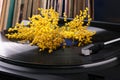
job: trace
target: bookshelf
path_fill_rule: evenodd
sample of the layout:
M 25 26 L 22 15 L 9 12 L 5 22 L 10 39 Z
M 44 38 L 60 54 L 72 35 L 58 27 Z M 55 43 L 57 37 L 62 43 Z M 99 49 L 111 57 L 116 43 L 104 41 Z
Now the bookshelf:
M 63 13 L 65 12 L 67 14 L 68 18 L 72 18 L 76 16 L 75 15 L 79 14 L 79 10 L 84 10 L 87 6 L 89 9 L 89 14 L 91 14 L 93 18 L 93 6 L 91 7 L 91 1 L 93 2 L 95 0 L 4 0 L 0 0 L 0 15 L 1 13 L 0 21 L 1 19 L 0 26 L 0 30 L 3 30 L 13 26 L 16 26 L 14 25 L 18 22 L 21 22 L 23 20 L 28 20 L 28 17 L 32 17 L 31 16 L 36 14 L 38 13 L 37 9 L 40 8 L 48 9 L 52 7 L 55 11 L 59 12 L 59 16 L 62 17 L 63 17 Z M 92 6 L 93 4 L 92 2 Z

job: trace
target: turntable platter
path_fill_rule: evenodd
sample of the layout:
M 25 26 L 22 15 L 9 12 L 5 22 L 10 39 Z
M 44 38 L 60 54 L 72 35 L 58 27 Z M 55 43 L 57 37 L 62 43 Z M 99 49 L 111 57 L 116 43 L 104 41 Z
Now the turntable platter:
M 118 55 L 119 55 L 120 47 L 118 44 L 120 44 L 120 43 L 110 45 L 106 47 L 102 50 L 95 54 L 93 54 L 89 56 L 82 56 L 80 53 L 81 48 L 79 47 L 74 47 L 62 49 L 62 48 L 55 51 L 51 54 L 47 53 L 47 51 L 41 52 L 39 50 L 37 46 L 31 46 L 28 44 L 23 44 L 16 42 L 8 40 L 5 36 L 5 32 L 1 32 L 0 35 L 0 57 L 1 61 L 2 61 L 15 64 L 18 65 L 34 67 L 38 67 L 51 68 L 55 67 L 55 68 L 59 67 L 57 68 L 63 67 L 61 68 L 68 66 L 66 67 L 79 66 L 81 65 L 95 63 L 110 59 Z M 103 39 L 102 37 L 102 41 L 104 41 L 108 39 L 118 37 L 118 34 L 117 37 L 115 33 L 115 35 L 111 32 L 107 31 L 103 31 L 106 33 L 103 35 L 103 34 L 103 32 L 99 34 L 96 34 L 96 36 L 94 38 L 96 38 L 97 41 L 94 40 L 96 39 L 92 39 L 95 41 L 93 42 L 101 41 L 100 37 L 102 34 L 104 37 Z M 108 36 L 112 36 L 109 38 L 107 38 L 106 35 Z

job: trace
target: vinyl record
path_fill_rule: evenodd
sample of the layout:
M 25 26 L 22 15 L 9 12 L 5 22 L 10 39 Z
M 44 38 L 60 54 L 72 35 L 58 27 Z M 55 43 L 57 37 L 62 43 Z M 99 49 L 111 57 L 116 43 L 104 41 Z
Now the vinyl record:
M 0 33 L 0 57 L 1 61 L 2 61 L 15 64 L 16 65 L 18 65 L 30 67 L 47 68 L 70 68 L 80 66 L 82 65 L 95 63 L 107 60 L 112 58 L 116 56 L 117 55 L 119 55 L 120 47 L 118 44 L 120 44 L 120 43 L 114 44 L 107 46 L 103 49 L 97 53 L 93 54 L 89 56 L 85 56 L 81 55 L 81 47 L 71 47 L 63 49 L 64 48 L 60 48 L 54 51 L 54 52 L 50 54 L 46 51 L 40 52 L 38 47 L 36 46 L 30 46 L 28 43 L 24 44 L 18 43 L 20 42 L 10 40 L 5 37 L 6 32 L 4 31 Z M 93 42 L 105 41 L 119 36 L 111 32 L 103 30 L 103 32 L 99 33 L 99 31 L 98 31 L 93 40 Z M 93 27 L 92 29 L 94 29 Z

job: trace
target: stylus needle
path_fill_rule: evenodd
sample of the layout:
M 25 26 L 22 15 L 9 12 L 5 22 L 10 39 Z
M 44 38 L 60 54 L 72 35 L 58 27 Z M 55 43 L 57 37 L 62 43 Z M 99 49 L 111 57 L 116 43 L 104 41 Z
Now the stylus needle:
M 81 54 L 86 56 L 92 54 L 92 53 L 96 53 L 102 49 L 103 47 L 104 49 L 104 46 L 114 43 L 120 41 L 120 38 L 116 38 L 118 39 L 114 39 L 109 41 L 98 43 L 91 44 L 86 46 L 81 49 Z

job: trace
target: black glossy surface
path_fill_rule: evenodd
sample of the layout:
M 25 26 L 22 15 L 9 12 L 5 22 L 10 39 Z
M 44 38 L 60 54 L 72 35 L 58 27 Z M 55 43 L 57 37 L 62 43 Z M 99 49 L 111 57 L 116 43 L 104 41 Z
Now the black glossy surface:
M 4 35 L 6 33 L 2 32 L 0 34 L 0 53 L 1 61 L 3 61 L 16 64 L 26 66 L 28 66 L 37 67 L 35 66 L 47 68 L 59 67 L 63 67 L 70 66 L 68 67 L 74 66 L 78 66 L 86 64 L 91 64 L 91 63 L 103 61 L 114 57 L 117 55 L 119 55 L 120 47 L 118 44 L 120 44 L 120 43 L 114 44 L 107 46 L 102 50 L 95 54 L 93 54 L 89 56 L 82 56 L 80 53 L 80 47 L 75 47 L 63 49 L 62 48 L 55 51 L 51 54 L 47 53 L 47 51 L 41 53 L 37 47 L 35 46 L 31 46 L 28 44 L 23 44 L 11 41 L 7 39 Z M 98 30 L 96 35 L 94 37 L 93 42 L 98 42 L 105 41 L 119 37 L 119 34 L 117 34 L 113 32 L 108 31 L 101 29 L 92 27 L 89 29 L 94 30 Z

